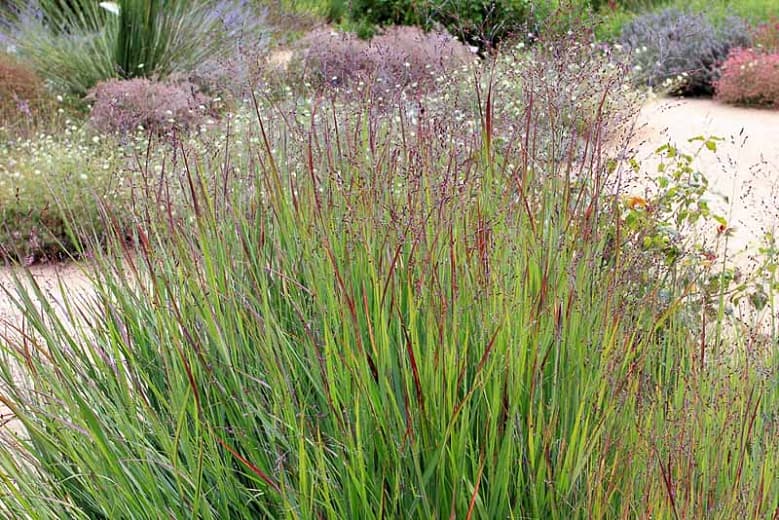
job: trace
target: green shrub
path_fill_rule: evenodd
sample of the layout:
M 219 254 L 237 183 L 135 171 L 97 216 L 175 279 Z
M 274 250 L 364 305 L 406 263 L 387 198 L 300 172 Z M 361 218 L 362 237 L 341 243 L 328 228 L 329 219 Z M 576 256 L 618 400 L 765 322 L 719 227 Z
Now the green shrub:
M 0 260 L 21 260 L 28 263 L 46 259 L 59 259 L 78 254 L 86 244 L 106 234 L 100 208 L 100 204 L 109 204 L 118 208 L 128 201 L 129 188 L 134 184 L 132 176 L 119 174 L 123 162 L 122 155 L 113 142 L 91 136 L 75 123 L 69 121 L 62 136 L 41 134 L 27 138 L 0 144 Z
M 765 0 L 647 0 L 621 1 L 601 3 L 598 11 L 600 22 L 597 27 L 598 39 L 612 41 L 618 39 L 623 27 L 639 16 L 658 12 L 668 8 L 674 8 L 684 11 L 702 15 L 717 28 L 724 28 L 734 15 L 754 25 L 761 24 L 773 18 L 779 17 L 779 3 Z
M 737 16 L 753 24 L 758 24 L 779 16 L 779 3 L 769 0 L 674 0 L 670 5 L 680 8 L 703 14 L 716 26 L 723 26 L 731 16 Z
M 346 17 L 363 37 L 371 36 L 378 27 L 390 25 L 416 25 L 428 30 L 441 25 L 450 33 L 464 42 L 484 50 L 493 48 L 501 41 L 513 35 L 524 35 L 529 32 L 535 35 L 552 29 L 547 23 L 555 13 L 567 11 L 578 18 L 587 11 L 587 0 L 539 0 L 535 1 L 519 0 L 454 0 L 443 2 L 432 0 L 354 0 L 347 5 Z

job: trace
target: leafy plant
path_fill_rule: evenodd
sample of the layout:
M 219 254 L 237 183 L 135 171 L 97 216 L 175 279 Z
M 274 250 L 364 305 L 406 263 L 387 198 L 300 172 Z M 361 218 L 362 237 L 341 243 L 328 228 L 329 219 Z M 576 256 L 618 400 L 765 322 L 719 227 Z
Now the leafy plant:
M 656 88 L 670 88 L 672 93 L 681 95 L 713 94 L 713 85 L 719 76 L 719 66 L 726 57 L 731 48 L 749 45 L 749 31 L 746 22 L 738 18 L 730 18 L 719 28 L 712 25 L 703 14 L 691 13 L 671 8 L 655 13 L 640 15 L 623 28 L 619 41 L 633 52 L 635 65 L 643 72 L 643 80 L 650 86 Z
M 454 0 L 443 2 L 435 0 L 356 0 L 348 4 L 347 19 L 362 37 L 369 37 L 375 34 L 377 28 L 390 25 L 415 25 L 427 30 L 440 26 L 465 43 L 478 47 L 482 51 L 495 48 L 498 43 L 512 36 L 523 36 L 529 32 L 533 34 L 552 29 L 560 20 L 550 23 L 555 16 L 568 9 L 579 17 L 587 12 L 587 2 L 570 0 L 543 0 L 530 2 L 526 0 Z
M 723 26 L 729 18 L 736 16 L 745 20 L 754 25 L 760 24 L 779 16 L 779 4 L 773 1 L 757 0 L 672 0 L 670 6 L 703 14 L 717 27 Z

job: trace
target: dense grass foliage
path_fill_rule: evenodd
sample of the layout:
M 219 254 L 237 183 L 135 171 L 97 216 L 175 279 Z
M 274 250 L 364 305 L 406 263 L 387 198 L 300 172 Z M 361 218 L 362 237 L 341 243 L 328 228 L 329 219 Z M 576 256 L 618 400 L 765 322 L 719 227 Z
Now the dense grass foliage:
M 618 196 L 623 164 L 605 152 L 616 141 L 628 101 L 628 69 L 591 52 L 588 41 L 562 46 L 549 42 L 518 60 L 512 56 L 424 97 L 406 89 L 380 101 L 369 86 L 281 102 L 255 97 L 253 121 L 232 117 L 210 153 L 183 144 L 165 153 L 166 174 L 154 170 L 153 149 L 137 171 L 158 193 L 179 192 L 185 203 L 174 206 L 164 197 L 137 215 L 134 253 L 125 251 L 121 233 L 91 272 L 97 291 L 92 299 L 69 298 L 62 313 L 33 302 L 42 290 L 19 282 L 15 297 L 29 328 L 4 334 L 0 399 L 15 415 L 21 431 L 0 431 L 0 510 L 8 517 L 59 518 L 216 518 L 685 518 L 765 518 L 779 510 L 777 403 L 775 359 L 755 353 L 756 344 L 737 343 L 725 357 L 699 324 L 697 279 L 679 275 L 686 250 L 667 253 L 672 239 L 655 241 L 652 207 L 676 214 L 679 204 Z M 671 177 L 682 185 L 696 175 L 687 161 Z

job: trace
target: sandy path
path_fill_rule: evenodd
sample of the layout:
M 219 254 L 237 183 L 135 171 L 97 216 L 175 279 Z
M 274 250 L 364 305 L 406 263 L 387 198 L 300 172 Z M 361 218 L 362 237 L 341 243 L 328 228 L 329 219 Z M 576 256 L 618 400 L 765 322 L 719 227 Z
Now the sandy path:
M 92 286 L 82 267 L 74 264 L 42 264 L 30 268 L 31 273 L 44 294 L 62 317 L 66 315 L 63 305 L 65 293 L 70 297 L 87 296 L 93 294 Z M 11 298 L 6 293 L 5 288 L 14 295 L 16 288 L 13 276 L 13 271 L 9 268 L 1 268 L 0 273 L 0 337 L 21 323 L 23 319 L 22 313 L 14 306 Z M 30 287 L 23 274 L 24 273 L 17 272 L 25 285 Z
M 651 101 L 644 106 L 639 116 L 636 136 L 632 142 L 642 169 L 641 174 L 630 179 L 628 185 L 631 192 L 641 194 L 646 186 L 652 185 L 648 180 L 657 170 L 658 158 L 654 153 L 657 147 L 669 142 L 684 152 L 694 155 L 701 146 L 701 141 L 689 143 L 689 139 L 698 136 L 724 138 L 718 143 L 716 154 L 703 149 L 691 165 L 705 175 L 709 182 L 709 205 L 713 212 L 725 217 L 732 234 L 726 241 L 717 242 L 717 263 L 725 258 L 729 267 L 733 267 L 743 281 L 754 283 L 756 268 L 766 257 L 758 253 L 767 233 L 779 234 L 779 111 L 740 108 L 724 105 L 705 99 L 661 99 Z M 770 337 L 774 335 L 772 315 L 777 310 L 767 307 L 758 313 L 744 297 L 737 305 L 731 307 L 733 320 L 726 328 L 741 338 L 758 332 Z M 701 239 L 710 244 L 715 244 L 717 224 L 711 222 L 702 231 Z

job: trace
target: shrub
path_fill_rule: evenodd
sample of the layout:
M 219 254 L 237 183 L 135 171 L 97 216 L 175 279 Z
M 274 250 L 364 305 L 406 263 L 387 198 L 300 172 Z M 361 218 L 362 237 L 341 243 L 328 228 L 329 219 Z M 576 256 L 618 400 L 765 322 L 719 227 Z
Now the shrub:
M 20 53 L 28 59 L 42 75 L 76 95 L 83 95 L 100 81 L 112 78 L 163 77 L 174 74 L 188 74 L 199 64 L 232 51 L 234 43 L 247 35 L 262 34 L 264 21 L 245 0 L 222 0 L 215 2 L 204 0 L 128 0 L 121 2 L 117 14 L 98 7 L 98 3 L 86 0 L 73 0 L 68 8 L 62 8 L 57 0 L 40 0 L 31 7 L 25 0 L 12 0 L 25 9 L 13 37 Z M 45 16 L 35 6 L 44 8 Z
M 344 7 L 342 0 L 333 0 L 334 12 L 346 10 L 346 15 L 361 36 L 371 36 L 377 28 L 390 25 L 413 25 L 428 29 L 441 26 L 462 41 L 483 50 L 492 49 L 499 43 L 513 34 L 531 32 L 536 34 L 547 26 L 547 19 L 563 5 L 579 16 L 586 10 L 587 0 L 543 0 L 531 2 L 524 0 L 453 0 L 449 2 L 439 2 L 435 0 L 357 0 Z
M 298 50 L 293 58 L 293 69 L 299 67 L 306 80 L 316 83 L 327 83 L 337 85 L 341 85 L 352 81 L 367 74 L 370 69 L 370 62 L 367 52 L 368 44 L 354 34 L 333 29 L 321 28 L 309 33 L 297 43 Z
M 159 133 L 166 133 L 176 130 L 186 130 L 207 116 L 208 99 L 190 83 L 177 83 L 153 81 L 145 78 L 139 78 L 128 80 L 111 80 L 100 83 L 90 92 L 87 99 L 93 102 L 89 119 L 91 125 L 101 132 L 124 134 L 135 132 L 139 127 Z
M 47 97 L 42 80 L 31 68 L 23 64 L 8 54 L 0 52 L 0 126 L 13 125 L 20 120 L 24 121 L 32 117 L 41 104 Z
M 716 90 L 716 98 L 720 101 L 733 104 L 763 106 L 779 108 L 779 52 L 764 53 L 751 49 L 736 48 L 732 51 L 723 65 L 721 77 L 715 84 Z
M 352 34 L 326 29 L 315 30 L 300 41 L 300 50 L 295 58 L 306 80 L 316 84 L 327 84 L 341 86 L 361 81 L 369 81 L 385 90 L 415 84 L 422 90 L 428 88 L 445 72 L 474 60 L 475 56 L 468 48 L 444 32 L 426 32 L 416 27 L 389 27 L 367 42 Z
M 92 137 L 82 127 L 69 120 L 66 128 L 59 134 L 39 134 L 12 142 L 0 142 L 0 261 L 19 260 L 29 264 L 41 260 L 58 260 L 76 254 L 86 245 L 101 241 L 106 234 L 101 219 L 100 204 L 110 204 L 119 212 L 120 200 L 125 198 L 129 188 L 135 182 L 131 175 L 118 175 L 124 158 L 111 139 Z M 117 221 L 122 228 L 131 223 L 125 214 L 120 214 Z
M 779 3 L 772 0 L 673 0 L 669 5 L 676 7 L 703 14 L 713 23 L 717 26 L 722 26 L 731 16 L 737 16 L 753 24 L 758 24 L 779 16 Z
M 730 48 L 749 45 L 748 25 L 742 19 L 732 17 L 725 21 L 721 28 L 715 28 L 704 15 L 673 9 L 667 9 L 659 12 L 641 15 L 623 28 L 619 41 L 633 52 L 635 65 L 643 71 L 643 78 L 649 86 L 657 88 L 666 87 L 673 82 L 671 93 L 681 95 L 705 95 L 713 93 L 713 83 L 719 75 L 719 64 L 726 58 Z
M 377 75 L 388 82 L 396 81 L 402 84 L 421 83 L 428 83 L 432 77 L 436 77 L 455 67 L 475 61 L 476 57 L 471 50 L 447 33 L 438 31 L 427 32 L 415 27 L 387 27 L 371 39 L 368 48 L 368 54 L 371 61 L 376 67 Z

